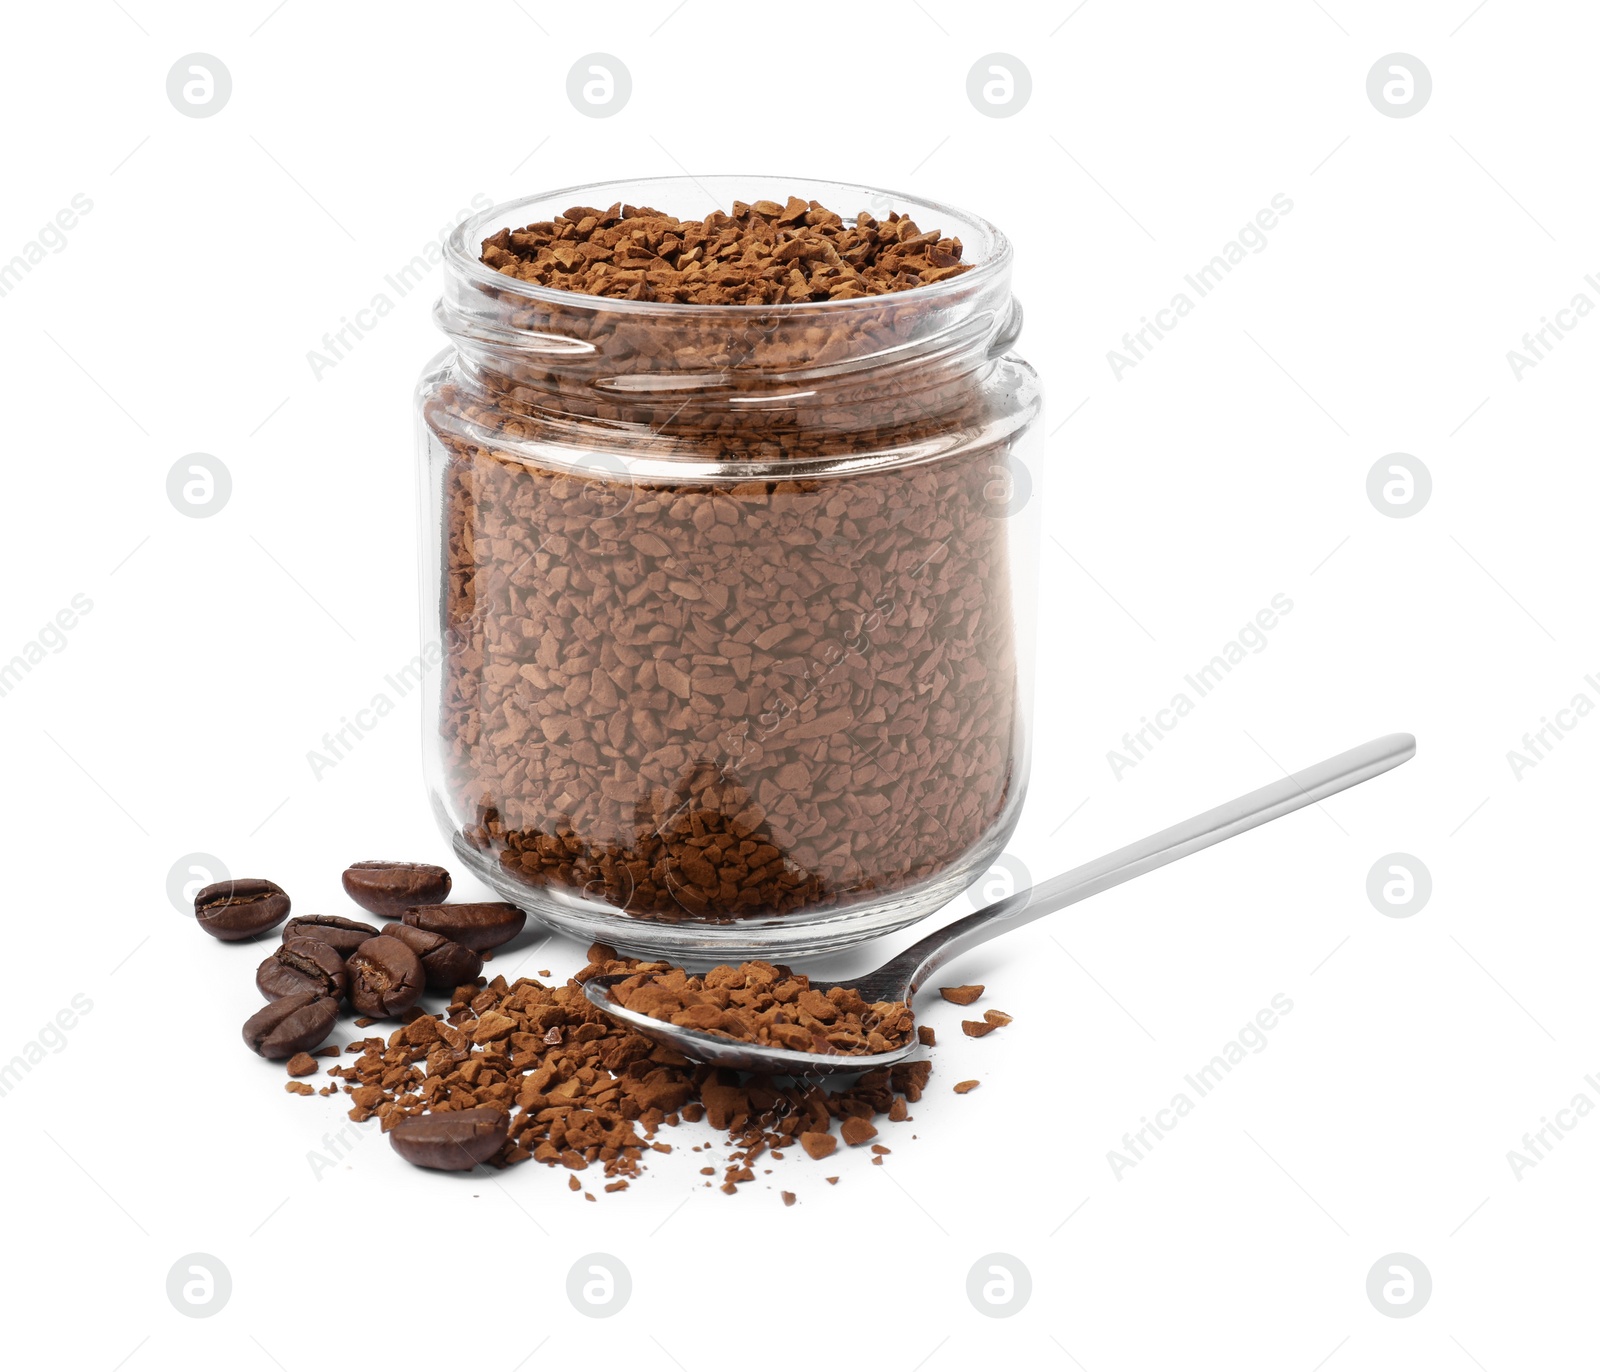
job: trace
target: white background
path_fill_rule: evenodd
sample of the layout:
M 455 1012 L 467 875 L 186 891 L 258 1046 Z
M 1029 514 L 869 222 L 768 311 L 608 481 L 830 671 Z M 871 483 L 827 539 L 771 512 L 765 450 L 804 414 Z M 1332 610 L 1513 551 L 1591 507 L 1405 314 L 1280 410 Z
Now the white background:
M 791 7 L 246 4 L 91 3 L 7 9 L 0 262 L 82 193 L 94 207 L 0 302 L 6 433 L 3 661 L 81 593 L 94 608 L 0 703 L 8 784 L 6 1060 L 79 994 L 93 1007 L 1 1100 L 8 1236 L 1 1268 L 12 1354 L 78 1368 L 319 1368 L 393 1356 L 511 1368 L 597 1355 L 697 1369 L 829 1353 L 886 1367 L 1506 1368 L 1564 1364 L 1591 1341 L 1598 1123 L 1584 1120 L 1519 1179 L 1506 1155 L 1600 1073 L 1592 849 L 1597 723 L 1590 716 L 1519 780 L 1506 755 L 1600 671 L 1593 612 L 1593 381 L 1600 322 L 1590 317 L 1519 381 L 1505 355 L 1600 272 L 1594 162 L 1596 15 L 1582 4 L 1305 2 Z M 332 1171 L 307 1160 L 342 1123 L 342 1099 L 298 1099 L 238 1042 L 257 951 L 212 943 L 167 902 L 168 869 L 192 851 L 283 883 L 301 912 L 348 912 L 336 876 L 358 857 L 447 858 L 421 794 L 414 697 L 318 781 L 305 755 L 417 651 L 411 385 L 442 341 L 429 320 L 437 273 L 318 380 L 305 355 L 468 204 L 603 178 L 751 169 L 880 184 L 973 208 L 1015 238 L 1026 356 L 1047 386 L 1041 639 L 1034 785 L 1011 852 L 1041 877 L 1379 733 L 1414 730 L 1420 754 L 1398 772 L 995 944 L 952 969 L 1017 1021 L 981 1042 L 962 1039 L 953 1006 L 924 1006 L 941 1037 L 932 1086 L 883 1167 L 792 1159 L 733 1198 L 698 1189 L 700 1156 L 681 1148 L 629 1191 L 589 1205 L 541 1166 L 460 1179 L 411 1172 L 373 1131 Z M 1279 592 L 1295 604 L 1268 641 L 1120 780 L 1105 755 Z M 1140 365 L 1116 378 L 1105 355 L 1280 192 L 1294 210 Z M 1294 1002 L 1266 1044 L 1120 1177 L 1106 1156 L 1278 993 Z M 196 450 L 225 462 L 234 491 L 216 517 L 187 519 L 166 498 L 168 468 Z M 634 1293 L 614 1318 L 584 1319 L 565 1295 L 568 1268 L 593 1251 L 627 1265 Z M 227 64 L 233 96 L 213 118 L 183 118 L 164 93 L 169 67 L 196 51 Z M 1366 497 L 1368 468 L 1394 451 L 1421 458 L 1434 484 L 1420 515 L 1388 519 Z M 1380 915 L 1364 889 L 1373 862 L 1399 850 L 1432 872 L 1432 900 L 1409 919 Z M 1368 68 L 1401 51 L 1432 71 L 1432 99 L 1412 118 L 1385 118 L 1366 97 Z M 1412 1318 L 1385 1318 L 1365 1294 L 1371 1265 L 1401 1251 L 1432 1272 L 1432 1300 Z M 966 97 L 967 71 L 991 52 L 1027 63 L 1033 96 L 1013 118 L 987 118 Z M 184 1318 L 165 1295 L 173 1262 L 198 1251 L 231 1272 L 232 1299 L 209 1319 Z M 968 1269 L 992 1252 L 1028 1269 L 1033 1296 L 1013 1319 L 989 1320 L 965 1296 Z M 632 71 L 628 106 L 595 120 L 567 101 L 566 72 L 596 50 Z M 555 940 L 523 968 L 573 972 L 582 950 Z

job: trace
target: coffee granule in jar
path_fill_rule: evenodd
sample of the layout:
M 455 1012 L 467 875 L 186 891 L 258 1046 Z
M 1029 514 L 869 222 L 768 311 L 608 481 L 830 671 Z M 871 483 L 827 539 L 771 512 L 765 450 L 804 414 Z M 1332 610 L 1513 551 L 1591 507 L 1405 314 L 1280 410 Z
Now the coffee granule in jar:
M 552 221 L 503 230 L 483 243 L 480 261 L 503 274 L 542 285 L 591 295 L 698 304 L 775 304 L 844 299 L 911 289 L 966 272 L 960 239 L 922 232 L 909 218 L 892 212 L 882 223 L 865 214 L 848 223 L 818 202 L 790 195 L 785 206 L 769 200 L 733 204 L 731 215 L 717 211 L 700 220 L 680 220 L 657 210 L 617 204 L 606 210 L 578 206 Z
M 898 215 L 842 217 L 818 200 L 792 194 L 686 220 L 648 208 L 579 206 L 486 239 L 480 260 L 504 285 L 447 282 L 446 317 L 463 362 L 421 399 L 442 538 L 434 556 L 441 587 L 438 807 L 457 831 L 457 850 L 506 895 L 547 890 L 538 912 L 567 929 L 622 931 L 587 912 L 598 906 L 665 925 L 789 917 L 813 920 L 874 906 L 915 914 L 935 906 L 1002 845 L 1020 803 L 1024 755 L 1005 483 L 1010 452 L 1038 405 L 1025 366 L 990 366 L 1016 328 L 1005 278 L 955 311 L 934 295 L 980 275 L 959 241 Z

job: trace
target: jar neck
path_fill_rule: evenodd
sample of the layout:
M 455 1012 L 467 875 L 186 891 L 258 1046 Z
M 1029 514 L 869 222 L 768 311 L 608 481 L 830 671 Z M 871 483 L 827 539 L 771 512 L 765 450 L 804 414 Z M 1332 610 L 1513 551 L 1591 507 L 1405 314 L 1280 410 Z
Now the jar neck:
M 445 291 L 435 310 L 435 320 L 456 346 L 454 378 L 464 400 L 525 418 L 531 426 L 587 424 L 624 428 L 653 446 L 695 451 L 735 444 L 744 449 L 815 439 L 817 444 L 902 441 L 964 422 L 981 389 L 982 379 L 1020 332 L 1021 310 L 1010 294 L 1009 254 L 933 286 L 879 296 L 787 307 L 663 305 L 540 289 L 458 260 L 447 261 Z

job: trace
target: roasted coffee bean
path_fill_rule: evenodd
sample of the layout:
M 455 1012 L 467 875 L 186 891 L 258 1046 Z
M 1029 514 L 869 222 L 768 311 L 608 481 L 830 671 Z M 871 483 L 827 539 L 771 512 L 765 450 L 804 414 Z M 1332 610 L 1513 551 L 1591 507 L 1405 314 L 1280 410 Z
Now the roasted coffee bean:
M 256 985 L 266 999 L 273 1000 L 302 991 L 311 991 L 337 1000 L 344 995 L 347 983 L 344 956 L 335 948 L 318 939 L 286 936 L 279 948 L 259 965 L 256 976 Z
M 415 862 L 373 860 L 355 863 L 343 873 L 342 882 L 345 891 L 356 904 L 375 914 L 397 918 L 409 907 L 439 903 L 446 899 L 452 887 L 450 874 L 443 867 Z
M 421 960 L 428 989 L 452 992 L 457 987 L 474 981 L 482 971 L 483 959 L 478 953 L 437 933 L 401 923 L 384 925 L 383 934 L 405 943 Z
M 417 1003 L 425 989 L 425 974 L 418 956 L 403 942 L 390 936 L 380 935 L 364 942 L 346 961 L 349 1002 L 362 1015 L 382 1018 L 400 1014 Z
M 477 952 L 493 949 L 509 941 L 522 931 L 526 920 L 526 912 L 507 902 L 417 905 L 406 910 L 402 917 L 405 924 L 439 934 Z
M 206 886 L 195 895 L 195 914 L 200 927 L 212 936 L 225 941 L 237 941 L 255 937 L 276 927 L 290 912 L 290 898 L 276 883 L 260 878 L 237 878 Z
M 410 1116 L 400 1119 L 390 1131 L 391 1145 L 405 1160 L 417 1166 L 439 1170 L 466 1171 L 494 1156 L 506 1140 L 509 1124 L 508 1112 L 497 1106 L 482 1106 L 468 1109 Z
M 248 1019 L 243 1026 L 243 1039 L 253 1051 L 266 1058 L 280 1060 L 322 1044 L 333 1029 L 338 1017 L 338 1003 L 330 997 L 324 997 L 310 991 L 303 991 L 273 1001 Z
M 282 938 L 285 943 L 296 937 L 314 938 L 333 948 L 345 958 L 363 942 L 378 935 L 379 930 L 370 924 L 338 916 L 310 915 L 292 918 L 283 930 Z

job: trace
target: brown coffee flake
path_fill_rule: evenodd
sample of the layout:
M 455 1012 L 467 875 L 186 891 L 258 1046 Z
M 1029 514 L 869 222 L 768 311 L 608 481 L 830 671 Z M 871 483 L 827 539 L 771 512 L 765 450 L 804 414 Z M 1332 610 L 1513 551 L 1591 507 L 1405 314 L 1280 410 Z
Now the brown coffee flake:
M 867 1003 L 854 990 L 836 987 L 825 993 L 812 987 L 808 978 L 785 967 L 757 961 L 721 967 L 693 976 L 665 963 L 646 963 L 629 957 L 601 963 L 601 975 L 631 974 L 610 991 L 622 1007 L 677 1026 L 739 1041 L 809 1053 L 873 1054 L 893 1051 L 909 1041 L 913 1028 L 912 1012 L 904 1002 Z
M 982 995 L 985 987 L 981 984 L 939 988 L 939 995 L 948 1002 L 963 1006 L 971 1005 Z
M 969 1093 L 980 1085 L 979 1079 L 970 1079 L 955 1084 L 953 1088 L 955 1093 L 963 1095 Z
M 856 1117 L 849 1117 L 842 1122 L 840 1132 L 845 1142 L 852 1146 L 861 1144 L 876 1136 L 878 1131 L 868 1120 Z
M 297 1078 L 311 1075 L 317 1070 L 318 1064 L 316 1058 L 309 1053 L 301 1051 L 292 1056 L 286 1063 L 286 1069 L 288 1076 Z
M 638 300 L 704 304 L 778 304 L 845 299 L 914 289 L 967 271 L 960 240 L 921 230 L 909 218 L 893 212 L 880 221 L 865 213 L 848 222 L 819 203 L 791 196 L 783 207 L 772 201 L 735 202 L 730 213 L 718 210 L 699 220 L 682 220 L 648 207 L 615 206 L 603 212 L 576 207 L 550 221 L 501 231 L 483 242 L 480 261 L 505 275 L 561 290 Z
M 819 1160 L 832 1154 L 836 1150 L 838 1139 L 830 1133 L 806 1132 L 799 1135 L 799 1141 L 804 1151 L 814 1160 Z

